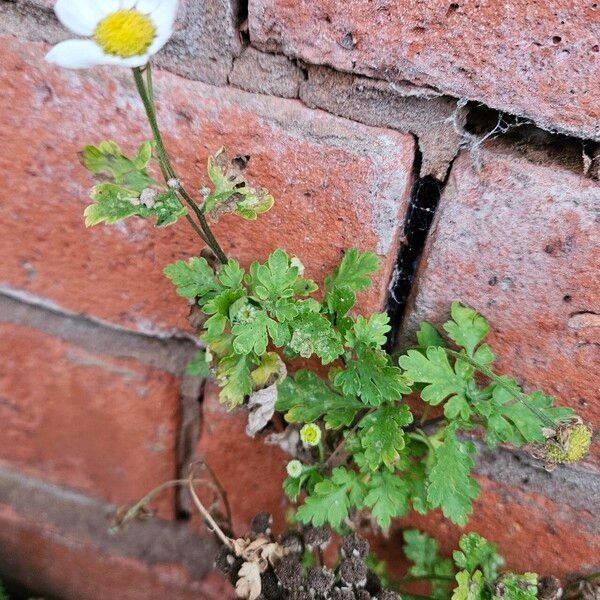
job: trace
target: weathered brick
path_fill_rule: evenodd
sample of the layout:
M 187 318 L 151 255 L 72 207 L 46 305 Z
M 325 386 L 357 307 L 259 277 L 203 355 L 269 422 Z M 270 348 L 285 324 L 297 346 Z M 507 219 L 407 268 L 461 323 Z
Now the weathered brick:
M 600 280 L 595 276 L 600 266 L 600 236 L 598 222 L 600 191 L 598 184 L 556 163 L 538 164 L 508 148 L 497 145 L 479 152 L 477 167 L 469 153 L 461 153 L 454 164 L 449 182 L 443 193 L 429 238 L 417 273 L 416 284 L 403 325 L 401 347 L 410 344 L 418 323 L 425 318 L 440 323 L 447 317 L 450 302 L 459 300 L 481 312 L 491 324 L 489 343 L 496 355 L 498 371 L 515 377 L 530 390 L 541 389 L 555 396 L 561 404 L 572 406 L 584 419 L 600 425 L 599 375 L 598 301 L 600 297 Z M 596 457 L 600 456 L 597 443 L 592 450 Z
M 600 532 L 597 515 L 592 509 L 573 509 L 559 497 L 551 498 L 522 489 L 522 485 L 512 486 L 480 476 L 481 495 L 474 505 L 474 512 L 464 530 L 454 526 L 437 511 L 429 513 L 425 516 L 413 515 L 399 522 L 389 539 L 378 544 L 378 550 L 392 561 L 398 561 L 398 548 L 402 545 L 401 528 L 414 527 L 426 532 L 440 541 L 442 554 L 448 556 L 456 549 L 459 537 L 466 532 L 476 532 L 498 545 L 500 553 L 505 557 L 508 569 L 537 572 L 543 575 L 552 575 L 560 577 L 592 571 L 598 567 L 597 558 L 600 552 Z
M 89 314 L 131 328 L 146 332 L 187 327 L 185 316 L 187 309 L 161 271 L 171 261 L 198 253 L 199 245 L 185 222 L 171 228 L 155 231 L 150 224 L 134 220 L 118 226 L 84 230 L 82 214 L 92 180 L 75 159 L 83 144 L 113 137 L 127 148 L 149 136 L 140 105 L 126 71 L 102 68 L 74 73 L 49 66 L 41 60 L 46 48 L 41 44 L 24 44 L 6 36 L 0 48 L 3 93 L 0 102 L 0 142 L 12 150 L 0 158 L 4 181 L 3 201 L 0 207 L 0 249 L 5 257 L 0 268 L 0 284 L 21 289 L 49 299 L 69 311 Z M 336 264 L 344 250 L 353 246 L 374 250 L 383 257 L 375 288 L 361 299 L 364 310 L 383 306 L 401 232 L 411 184 L 414 143 L 410 136 L 358 124 L 303 107 L 300 102 L 210 87 L 165 73 L 157 73 L 156 96 L 167 143 L 187 188 L 194 191 L 207 182 L 204 172 L 207 156 L 223 145 L 233 154 L 251 155 L 248 177 L 271 190 L 276 199 L 275 209 L 252 224 L 231 216 L 223 218 L 216 230 L 227 250 L 246 265 L 254 258 L 263 259 L 280 244 L 304 261 L 308 274 L 319 281 Z
M 110 514 L 117 508 L 66 489 L 52 486 L 35 479 L 0 469 L 0 577 L 9 584 L 31 593 L 71 600 L 96 600 L 100 598 L 119 598 L 123 600 L 214 600 L 232 597 L 231 588 L 217 574 L 210 574 L 216 546 L 213 541 L 194 535 L 186 524 L 165 522 L 154 520 L 132 523 L 117 533 L 109 533 Z
M 180 415 L 178 378 L 163 371 L 149 367 L 134 359 L 119 359 L 63 341 L 33 328 L 0 322 L 0 418 L 3 440 L 0 450 L 0 463 L 58 484 L 65 485 L 118 504 L 134 502 L 155 486 L 177 475 L 176 453 L 177 431 Z M 166 494 L 160 505 L 163 516 L 172 516 L 174 507 L 172 494 Z
M 207 463 L 215 474 L 226 493 L 231 508 L 233 529 L 236 535 L 245 535 L 249 530 L 251 519 L 259 512 L 270 512 L 273 516 L 275 533 L 286 529 L 285 511 L 289 504 L 282 491 L 282 483 L 286 476 L 285 467 L 290 457 L 277 447 L 265 444 L 265 435 L 258 435 L 254 438 L 248 437 L 245 432 L 248 412 L 242 408 L 230 413 L 219 403 L 218 390 L 214 384 L 207 384 L 202 407 L 202 424 L 196 456 Z M 198 518 L 200 529 L 205 527 Z
M 252 43 L 262 50 L 283 52 L 313 64 L 328 65 L 342 71 L 357 73 L 398 83 L 408 81 L 433 88 L 457 97 L 477 100 L 498 109 L 531 118 L 542 127 L 560 130 L 600 140 L 598 120 L 600 102 L 597 87 L 599 69 L 600 5 L 584 0 L 566 3 L 561 0 L 538 1 L 514 0 L 500 4 L 491 1 L 450 3 L 440 0 L 401 2 L 365 2 L 361 0 L 251 0 L 249 6 L 249 23 Z
M 239 57 L 234 61 L 233 68 L 229 77 L 229 83 L 235 86 L 250 92 L 270 94 L 286 98 L 298 98 L 300 82 L 304 79 L 303 71 L 286 56 L 263 53 L 251 47 L 247 47 Z
M 444 180 L 450 163 L 456 155 L 463 140 L 461 133 L 466 115 L 465 109 L 458 106 L 456 100 L 442 96 L 436 92 L 408 84 L 401 85 L 335 71 L 329 68 L 308 66 L 308 79 L 300 84 L 300 98 L 310 107 L 321 108 L 329 112 L 373 126 L 386 127 L 415 134 L 422 157 L 420 177 L 431 175 L 439 180 Z
M 218 85 L 225 85 L 232 67 L 233 58 L 239 54 L 241 46 L 237 25 L 239 19 L 237 2 L 230 0 L 208 0 L 201 2 L 190 0 L 181 0 L 174 34 L 165 48 L 156 58 L 159 66 L 186 77 Z M 0 33 L 15 35 L 22 39 L 53 43 L 74 37 L 72 33 L 66 30 L 55 17 L 53 11 L 55 0 L 16 0 L 16 2 L 0 2 Z

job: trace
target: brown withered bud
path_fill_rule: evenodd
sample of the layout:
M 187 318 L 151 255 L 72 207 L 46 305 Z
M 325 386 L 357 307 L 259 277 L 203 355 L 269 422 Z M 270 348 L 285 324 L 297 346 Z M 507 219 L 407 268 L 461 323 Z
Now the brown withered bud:
M 304 540 L 306 548 L 310 551 L 316 548 L 325 549 L 331 541 L 331 533 L 326 527 L 314 527 L 308 526 L 303 531 Z
M 285 593 L 286 600 L 312 600 L 312 595 L 307 590 L 299 589 L 294 590 L 290 590 Z
M 308 573 L 308 586 L 311 591 L 319 595 L 326 595 L 331 589 L 335 581 L 335 576 L 333 571 L 326 567 L 312 567 Z
M 560 600 L 563 595 L 563 589 L 560 580 L 552 576 L 541 577 L 538 583 L 538 600 Z
M 287 551 L 288 555 L 298 555 L 302 554 L 304 550 L 304 546 L 302 536 L 298 532 L 294 531 L 285 531 L 279 538 L 279 544 Z
M 232 584 L 236 583 L 239 570 L 244 561 L 240 558 L 235 556 L 227 547 L 223 546 L 220 549 L 215 559 L 215 567 L 225 575 L 227 576 Z
M 260 512 L 254 516 L 251 522 L 251 533 L 255 535 L 262 534 L 269 536 L 272 530 L 272 525 L 273 519 L 271 514 L 266 512 Z
M 361 588 L 365 586 L 367 582 L 367 568 L 362 559 L 358 557 L 352 557 L 342 560 L 339 570 L 339 575 L 341 579 L 346 585 L 354 586 Z
M 288 590 L 292 590 L 296 589 L 305 588 L 306 584 L 306 580 L 303 569 L 296 556 L 286 556 L 277 563 L 274 568 L 275 573 L 279 580 L 282 586 Z
M 283 591 L 276 576 L 273 571 L 269 569 L 261 575 L 261 594 L 260 598 L 263 600 L 283 600 L 284 596 Z
M 351 588 L 341 587 L 343 588 L 337 587 L 332 590 L 331 596 L 332 600 L 357 600 L 353 590 Z
M 355 533 L 353 533 L 343 538 L 341 549 L 341 553 L 344 558 L 349 558 L 352 556 L 364 558 L 368 555 L 370 548 L 368 541 L 362 538 Z

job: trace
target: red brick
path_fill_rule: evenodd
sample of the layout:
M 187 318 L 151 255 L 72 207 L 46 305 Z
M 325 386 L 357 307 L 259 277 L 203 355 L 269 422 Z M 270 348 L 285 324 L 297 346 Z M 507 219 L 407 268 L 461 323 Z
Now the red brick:
M 447 316 L 450 303 L 456 299 L 476 309 L 489 320 L 491 328 L 489 342 L 497 357 L 497 370 L 517 378 L 529 390 L 540 389 L 555 396 L 560 404 L 571 406 L 585 419 L 600 426 L 600 390 L 598 307 L 600 296 L 600 281 L 595 275 L 600 267 L 600 238 L 596 213 L 600 200 L 600 189 L 595 182 L 555 165 L 535 164 L 497 146 L 480 153 L 481 169 L 477 169 L 468 153 L 461 154 L 453 166 L 449 183 L 444 191 L 417 275 L 416 283 L 403 326 L 401 345 L 408 345 L 419 322 L 424 319 L 442 322 Z M 593 454 L 600 456 L 597 444 Z
M 148 222 L 132 221 L 120 226 L 84 229 L 82 217 L 92 179 L 77 163 L 76 153 L 85 143 L 112 137 L 131 149 L 132 142 L 148 138 L 148 129 L 127 72 L 102 69 L 73 73 L 43 63 L 45 47 L 4 38 L 0 50 L 3 92 L 0 109 L 0 139 L 11 151 L 0 159 L 4 180 L 3 199 L 0 210 L 0 250 L 5 258 L 0 269 L 0 282 L 43 296 L 72 311 L 86 313 L 138 330 L 185 327 L 186 307 L 160 271 L 168 262 L 197 253 L 200 247 L 185 223 L 156 232 Z M 353 246 L 378 251 L 384 259 L 375 290 L 364 297 L 363 308 L 382 306 L 400 235 L 411 180 L 414 145 L 411 137 L 354 123 L 303 107 L 300 102 L 247 94 L 238 90 L 215 88 L 162 73 L 156 78 L 161 120 L 178 169 L 191 191 L 206 183 L 204 172 L 207 156 L 223 145 L 234 154 L 250 154 L 249 176 L 271 190 L 278 203 L 268 215 L 251 224 L 232 217 L 223 220 L 217 230 L 227 250 L 246 265 L 282 245 L 305 261 L 307 273 L 319 280 L 335 265 L 344 249 Z
M 273 530 L 277 533 L 286 529 L 285 512 L 289 505 L 282 491 L 282 483 L 286 476 L 285 467 L 290 457 L 277 447 L 265 444 L 264 436 L 258 435 L 253 439 L 245 434 L 248 413 L 243 408 L 231 413 L 218 401 L 218 389 L 213 384 L 208 384 L 204 395 L 201 432 L 197 452 L 198 457 L 206 462 L 214 472 L 226 492 L 231 509 L 233 529 L 236 535 L 243 535 L 249 531 L 251 519 L 259 512 L 270 512 L 274 518 Z
M 184 524 L 152 521 L 132 523 L 125 529 L 114 534 L 108 533 L 107 506 L 80 495 L 0 470 L 0 578 L 7 583 L 34 594 L 72 600 L 96 600 L 100 598 L 118 598 L 122 600 L 214 600 L 232 597 L 231 588 L 219 575 L 210 572 L 215 545 L 212 541 L 193 535 Z
M 66 485 L 118 504 L 132 503 L 158 484 L 176 476 L 175 450 L 179 415 L 179 387 L 177 378 L 132 359 L 116 359 L 108 355 L 87 351 L 34 329 L 8 324 L 0 324 L 0 418 L 3 440 L 0 446 L 0 463 L 58 484 Z M 159 504 L 162 515 L 171 516 L 174 498 L 166 493 Z
M 437 511 L 429 513 L 425 516 L 413 515 L 399 522 L 389 539 L 377 544 L 377 551 L 395 568 L 402 563 L 398 559 L 398 549 L 402 546 L 401 528 L 414 527 L 426 532 L 440 542 L 442 554 L 448 556 L 457 548 L 458 539 L 466 532 L 476 532 L 498 545 L 500 553 L 506 560 L 506 568 L 523 571 L 535 571 L 542 575 L 552 575 L 560 577 L 592 571 L 598 567 L 597 558 L 600 552 L 600 533 L 597 516 L 585 510 L 575 510 L 562 503 L 560 497 L 553 499 L 540 495 L 534 494 L 483 478 L 478 478 L 482 491 L 479 499 L 474 504 L 475 511 L 464 530 L 454 526 Z
M 576 0 L 566 3 L 562 0 L 511 0 L 502 3 L 486 0 L 479 2 L 466 1 L 451 3 L 447 0 L 412 0 L 408 2 L 366 2 L 358 0 L 251 0 L 249 8 L 251 42 L 261 48 L 284 53 L 311 63 L 328 65 L 342 71 L 358 73 L 399 83 L 407 81 L 437 89 L 453 96 L 481 101 L 492 107 L 531 118 L 542 126 L 600 139 L 598 80 L 600 64 L 598 41 L 600 34 L 600 6 L 588 0 Z

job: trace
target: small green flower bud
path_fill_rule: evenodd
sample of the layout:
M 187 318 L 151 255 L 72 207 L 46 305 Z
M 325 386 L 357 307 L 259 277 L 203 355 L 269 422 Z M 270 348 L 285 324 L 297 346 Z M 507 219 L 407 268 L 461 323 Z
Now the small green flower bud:
M 300 431 L 300 435 L 301 441 L 305 444 L 309 446 L 316 446 L 320 443 L 321 439 L 321 429 L 315 423 L 309 423 L 304 425 Z
M 298 460 L 294 459 L 287 464 L 286 469 L 287 472 L 290 477 L 295 479 L 301 476 L 304 469 L 303 464 Z

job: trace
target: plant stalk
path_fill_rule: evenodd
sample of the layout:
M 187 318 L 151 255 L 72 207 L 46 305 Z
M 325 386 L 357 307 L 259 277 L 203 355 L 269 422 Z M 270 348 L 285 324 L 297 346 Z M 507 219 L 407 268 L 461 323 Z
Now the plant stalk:
M 146 65 L 147 85 L 145 85 L 141 68 L 132 68 L 135 83 L 146 113 L 156 145 L 159 162 L 163 176 L 167 182 L 171 179 L 180 181 L 172 165 L 164 144 L 156 116 L 152 78 L 150 65 Z M 222 264 L 227 263 L 227 257 L 212 232 L 202 210 L 187 192 L 180 183 L 180 187 L 176 190 L 196 215 L 200 224 L 200 229 L 187 214 L 188 220 L 196 232 L 211 249 Z

